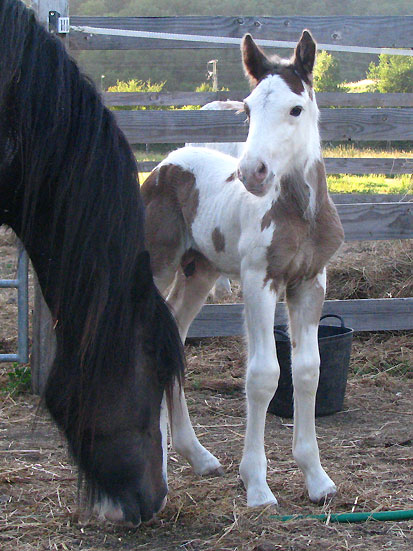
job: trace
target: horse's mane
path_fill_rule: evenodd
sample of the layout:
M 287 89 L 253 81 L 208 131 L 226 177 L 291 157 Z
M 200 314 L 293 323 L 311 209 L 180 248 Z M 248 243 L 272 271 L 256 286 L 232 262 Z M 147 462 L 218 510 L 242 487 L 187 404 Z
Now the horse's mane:
M 16 182 L 16 194 L 20 189 L 23 199 L 23 213 L 16 230 L 30 252 L 31 245 L 37 232 L 40 216 L 48 219 L 47 249 L 34 255 L 46 256 L 49 267 L 39 277 L 55 322 L 60 327 L 66 350 L 70 350 L 70 337 L 81 346 L 74 352 L 80 372 L 85 379 L 81 393 L 84 400 L 80 415 L 89 416 L 87 398 L 89 394 L 99 395 L 99 385 L 107 384 L 110 369 L 120 370 L 117 377 L 134 372 L 140 338 L 155 356 L 160 380 L 168 386 L 183 370 L 183 357 L 178 334 L 171 316 L 154 285 L 143 241 L 143 206 L 139 194 L 137 167 L 132 151 L 109 110 L 105 107 L 93 84 L 81 73 L 59 39 L 52 36 L 37 23 L 32 12 L 18 0 L 0 0 L 0 113 L 8 112 L 22 172 L 20 182 Z M 67 374 L 59 400 L 69 403 L 80 390 Z

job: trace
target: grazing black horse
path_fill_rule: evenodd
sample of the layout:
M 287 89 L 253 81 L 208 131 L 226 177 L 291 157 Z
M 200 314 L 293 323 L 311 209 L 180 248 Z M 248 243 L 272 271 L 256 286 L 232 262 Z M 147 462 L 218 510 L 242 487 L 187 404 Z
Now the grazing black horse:
M 150 519 L 162 506 L 167 490 L 162 470 L 162 443 L 160 425 L 161 401 L 177 377 L 180 382 L 184 363 L 179 336 L 173 319 L 154 285 L 144 242 L 142 202 L 140 198 L 135 159 L 112 115 L 104 106 L 93 85 L 81 74 L 61 43 L 40 26 L 32 13 L 18 0 L 0 0 L 0 223 L 11 227 L 23 242 L 35 269 L 46 301 L 54 319 L 57 342 L 57 351 L 45 392 L 45 404 L 64 435 L 88 489 L 91 503 L 100 505 L 106 518 L 134 523 Z

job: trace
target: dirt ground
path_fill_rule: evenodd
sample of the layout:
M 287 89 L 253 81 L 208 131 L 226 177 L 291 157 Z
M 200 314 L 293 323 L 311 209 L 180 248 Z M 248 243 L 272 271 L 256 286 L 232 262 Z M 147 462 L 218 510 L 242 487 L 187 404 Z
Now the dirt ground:
M 279 509 L 250 510 L 246 508 L 245 493 L 238 475 L 245 421 L 242 383 L 243 339 L 210 339 L 187 346 L 189 371 L 187 385 L 188 402 L 195 429 L 202 442 L 219 457 L 225 469 L 224 477 L 196 477 L 185 462 L 172 451 L 169 456 L 169 497 L 167 506 L 154 525 L 131 530 L 106 526 L 95 521 L 80 522 L 77 509 L 77 482 L 75 470 L 68 459 L 63 442 L 50 422 L 42 415 L 35 422 L 37 399 L 29 395 L 17 397 L 2 396 L 0 431 L 0 547 L 3 551 L 62 550 L 127 550 L 132 549 L 163 550 L 295 550 L 316 549 L 377 551 L 383 549 L 410 551 L 413 547 L 413 522 L 369 522 L 361 524 L 328 524 L 315 520 L 296 520 L 284 523 L 272 518 L 273 514 L 312 514 L 324 511 L 333 512 L 413 509 L 413 411 L 412 402 L 413 380 L 407 376 L 395 377 L 384 371 L 349 377 L 344 411 L 317 420 L 318 436 L 323 464 L 338 486 L 338 496 L 330 505 L 319 507 L 308 502 L 301 475 L 295 465 L 290 452 L 292 433 L 291 420 L 268 415 L 266 441 L 270 485 L 279 500 Z M 356 345 L 355 358 L 359 357 Z
M 375 511 L 413 509 L 413 332 L 360 334 L 355 338 L 343 412 L 317 419 L 317 433 L 323 465 L 339 487 L 336 499 L 322 507 L 309 504 L 300 473 L 291 456 L 292 421 L 268 414 L 266 437 L 269 482 L 279 501 L 279 508 L 247 509 L 245 495 L 238 473 L 245 427 L 244 368 L 245 345 L 242 338 L 204 339 L 187 344 L 188 368 L 186 390 L 191 417 L 201 442 L 220 459 L 225 469 L 223 477 L 196 477 L 183 459 L 169 451 L 169 494 L 167 506 L 154 524 L 133 530 L 105 525 L 79 515 L 76 471 L 67 455 L 64 443 L 46 415 L 38 411 L 38 399 L 28 394 L 13 395 L 6 390 L 11 364 L 0 364 L 0 449 L 0 547 L 1 551 L 72 550 L 102 551 L 107 550 L 259 551 L 350 550 L 374 551 L 387 549 L 409 551 L 413 550 L 413 521 L 337 524 L 308 519 L 295 520 L 284 523 L 274 518 L 274 514 L 316 514 L 322 512 Z M 392 296 L 412 296 L 411 267 L 401 268 L 413 258 L 411 246 L 403 246 L 403 253 L 390 246 L 386 257 L 381 244 L 367 246 L 376 268 L 372 269 L 363 256 L 348 264 L 346 280 L 357 277 L 361 291 L 369 296 L 373 285 L 376 295 L 388 297 L 388 285 L 392 285 Z M 13 351 L 16 343 L 13 316 L 13 295 L 6 296 L 0 291 L 0 351 Z M 0 234 L 0 277 L 12 277 L 14 252 L 10 235 Z M 335 280 L 344 270 L 343 265 L 331 282 L 339 290 L 343 285 Z M 352 251 L 356 255 L 365 253 L 364 246 Z M 393 265 L 393 276 L 384 270 Z M 395 288 L 394 282 L 399 276 L 401 280 Z

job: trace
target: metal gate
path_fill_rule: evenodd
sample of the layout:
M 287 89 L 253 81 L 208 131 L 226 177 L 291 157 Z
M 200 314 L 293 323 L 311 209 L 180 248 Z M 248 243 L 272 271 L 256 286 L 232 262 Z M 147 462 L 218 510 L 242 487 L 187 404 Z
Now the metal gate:
M 17 353 L 5 354 L 0 354 L 0 362 L 11 362 L 28 363 L 28 257 L 22 245 L 19 243 L 17 254 L 18 254 L 17 279 L 0 279 L 0 288 L 16 288 L 18 293 L 18 345 Z

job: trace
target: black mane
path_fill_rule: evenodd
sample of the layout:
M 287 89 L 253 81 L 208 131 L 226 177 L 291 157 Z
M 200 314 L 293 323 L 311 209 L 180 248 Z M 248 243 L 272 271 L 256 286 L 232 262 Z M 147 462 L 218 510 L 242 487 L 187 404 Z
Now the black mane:
M 0 191 L 8 200 L 7 209 L 0 198 L 0 222 L 10 225 L 22 240 L 35 267 L 42 290 L 56 325 L 58 352 L 46 389 L 46 402 L 58 423 L 68 436 L 74 456 L 82 455 L 83 427 L 90 424 L 94 404 L 108 392 L 107 386 L 114 377 L 128 379 L 136 368 L 137 354 L 143 350 L 155 356 L 159 383 L 169 388 L 175 378 L 180 378 L 184 362 L 178 333 L 169 311 L 155 288 L 143 239 L 144 210 L 139 191 L 137 167 L 132 151 L 110 112 L 104 105 L 94 86 L 79 70 L 59 39 L 52 36 L 37 23 L 33 14 L 19 0 L 0 0 L 0 184 L 7 183 Z

